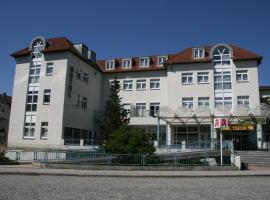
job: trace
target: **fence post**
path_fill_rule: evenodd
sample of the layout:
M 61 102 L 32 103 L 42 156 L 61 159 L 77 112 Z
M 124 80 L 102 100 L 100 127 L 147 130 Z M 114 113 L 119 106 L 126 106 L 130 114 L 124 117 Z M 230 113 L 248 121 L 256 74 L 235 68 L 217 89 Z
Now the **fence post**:
M 21 152 L 16 151 L 16 162 L 19 162 L 20 160 L 20 154 L 19 153 Z

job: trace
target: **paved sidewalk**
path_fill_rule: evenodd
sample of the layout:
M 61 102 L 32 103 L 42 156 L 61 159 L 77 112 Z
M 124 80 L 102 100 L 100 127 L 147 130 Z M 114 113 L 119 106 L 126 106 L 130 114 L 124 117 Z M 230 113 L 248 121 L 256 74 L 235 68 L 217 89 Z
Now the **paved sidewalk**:
M 270 168 L 255 168 L 251 170 L 239 171 L 133 171 L 111 170 L 86 170 L 64 169 L 56 169 L 40 168 L 39 166 L 31 165 L 17 165 L 10 166 L 4 165 L 0 166 L 0 175 L 6 174 L 7 175 L 34 175 L 57 176 L 74 176 L 97 177 L 166 177 L 170 178 L 183 177 L 231 177 L 254 176 L 270 176 Z

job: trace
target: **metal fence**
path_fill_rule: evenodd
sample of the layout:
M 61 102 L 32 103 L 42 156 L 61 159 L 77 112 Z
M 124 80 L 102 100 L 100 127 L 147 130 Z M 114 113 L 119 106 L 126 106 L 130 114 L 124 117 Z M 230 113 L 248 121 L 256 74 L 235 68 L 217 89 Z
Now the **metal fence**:
M 66 164 L 95 165 L 105 165 L 128 166 L 215 166 L 220 165 L 221 161 L 220 155 L 218 151 L 208 151 L 193 153 L 195 152 L 176 154 L 172 154 L 160 155 L 156 154 L 152 155 L 146 154 L 115 154 L 101 153 L 97 151 L 29 151 L 7 150 L 5 154 L 7 157 L 18 162 L 33 162 Z M 231 165 L 231 151 L 225 149 L 223 155 L 223 165 Z

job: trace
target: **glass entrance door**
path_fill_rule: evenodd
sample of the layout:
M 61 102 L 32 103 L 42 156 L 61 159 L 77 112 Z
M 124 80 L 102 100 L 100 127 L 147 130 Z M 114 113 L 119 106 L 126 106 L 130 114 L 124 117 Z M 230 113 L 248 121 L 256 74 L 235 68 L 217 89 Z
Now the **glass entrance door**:
M 234 149 L 237 150 L 255 150 L 257 149 L 257 145 L 256 136 L 255 132 L 245 131 L 224 131 L 224 139 L 227 140 L 232 140 L 232 141 L 234 145 Z

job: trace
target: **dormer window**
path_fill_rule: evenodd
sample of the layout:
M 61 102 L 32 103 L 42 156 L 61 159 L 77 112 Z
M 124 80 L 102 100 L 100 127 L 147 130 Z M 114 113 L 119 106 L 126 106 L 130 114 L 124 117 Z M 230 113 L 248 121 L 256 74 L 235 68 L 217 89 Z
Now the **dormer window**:
M 144 57 L 139 59 L 140 61 L 140 67 L 143 67 L 141 68 L 145 67 L 149 67 L 150 63 L 150 58 L 148 57 Z
M 224 46 L 220 46 L 216 47 L 213 51 L 213 61 L 215 65 L 219 65 L 217 64 L 224 65 L 228 65 L 230 64 L 231 54 L 230 49 L 228 47 Z
M 192 51 L 192 55 L 193 59 L 201 59 L 205 57 L 205 52 L 204 48 L 193 48 Z
M 132 59 L 122 59 L 122 66 L 124 69 L 128 69 L 132 67 Z
M 167 60 L 167 56 L 158 56 L 158 66 L 163 66 L 163 63 Z
M 113 70 L 115 67 L 115 60 L 110 60 L 106 61 L 106 70 Z

